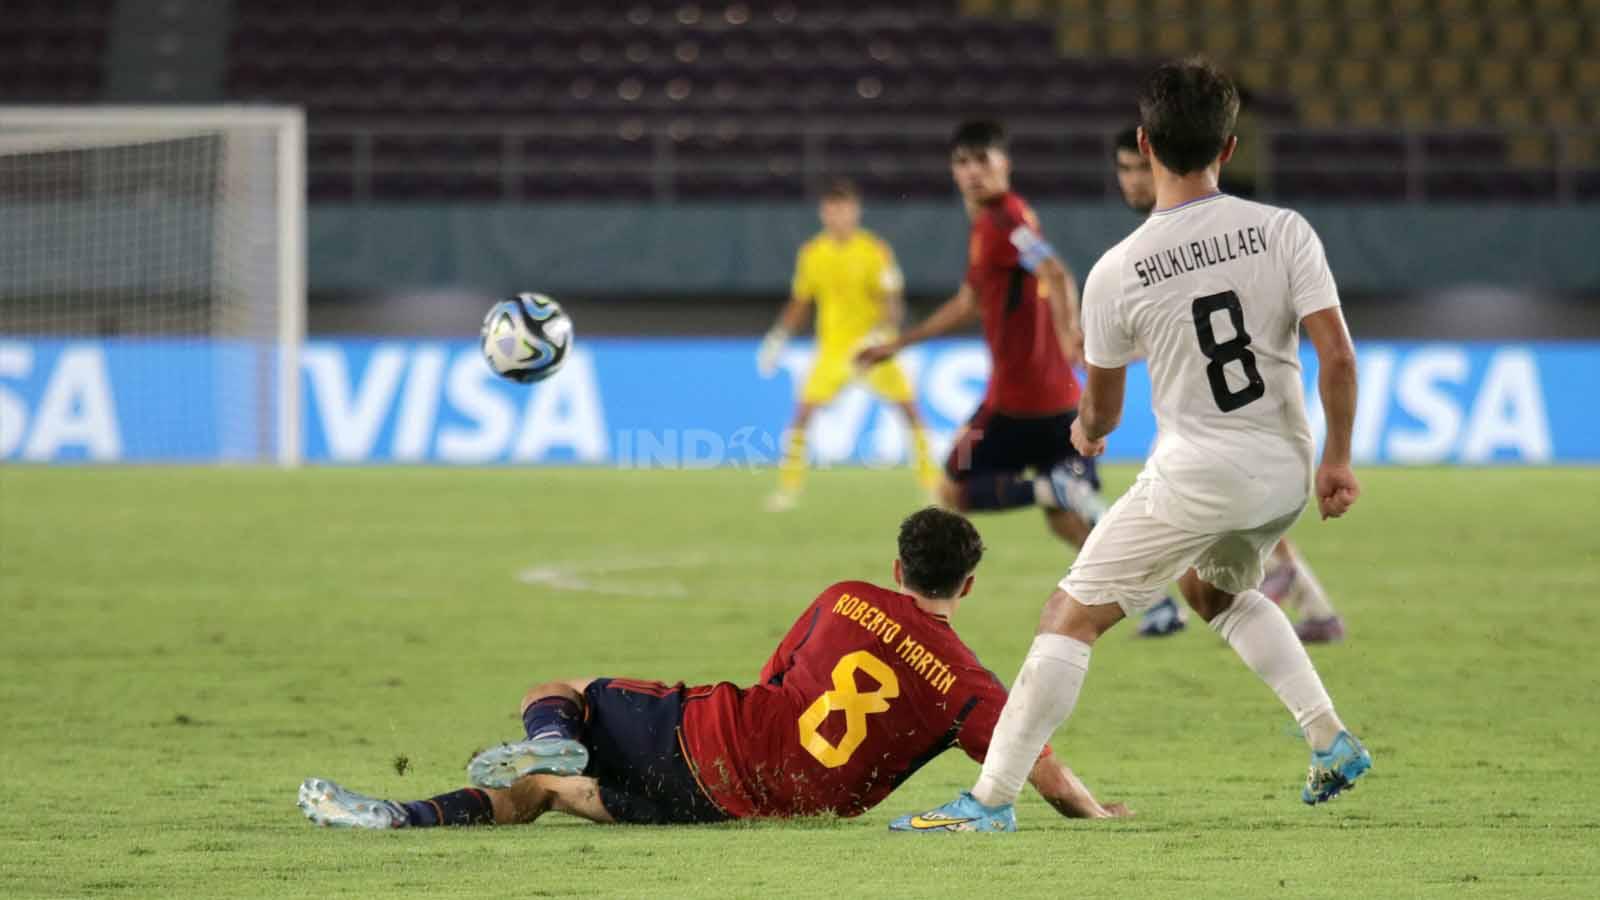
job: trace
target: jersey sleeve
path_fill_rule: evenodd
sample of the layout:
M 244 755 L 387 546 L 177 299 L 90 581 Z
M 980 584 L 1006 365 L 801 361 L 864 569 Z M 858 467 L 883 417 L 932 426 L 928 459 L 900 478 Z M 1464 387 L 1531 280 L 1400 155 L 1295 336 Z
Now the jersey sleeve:
M 1120 268 L 1112 254 L 1106 254 L 1091 270 L 1086 281 L 1081 303 L 1086 362 L 1099 368 L 1118 368 L 1128 365 L 1137 355 L 1136 342 L 1123 314 L 1121 299 Z
M 813 300 L 815 296 L 815 279 L 812 271 L 814 267 L 811 261 L 808 245 L 801 248 L 797 255 L 791 287 L 791 296 L 803 300 Z
M 1009 223 L 1010 227 L 1006 234 L 1006 239 L 1016 253 L 1017 264 L 1031 273 L 1036 273 L 1039 265 L 1048 259 L 1057 258 L 1056 250 L 1048 243 L 1040 229 L 1036 216 L 1026 207 L 1010 210 Z
M 1320 238 L 1307 220 L 1297 212 L 1290 212 L 1283 237 L 1287 259 L 1291 303 L 1300 319 L 1320 310 L 1341 305 L 1337 290 Z
M 821 610 L 820 599 L 810 605 L 793 624 L 759 674 L 758 683 L 765 684 L 780 681 L 782 676 L 792 665 L 797 652 L 810 636 Z

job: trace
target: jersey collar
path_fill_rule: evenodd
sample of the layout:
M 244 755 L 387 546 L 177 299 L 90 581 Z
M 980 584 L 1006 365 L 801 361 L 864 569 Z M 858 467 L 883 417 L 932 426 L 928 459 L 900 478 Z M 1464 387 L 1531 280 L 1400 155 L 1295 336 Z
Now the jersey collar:
M 1165 209 L 1155 209 L 1149 214 L 1152 216 L 1158 216 L 1177 211 L 1192 206 L 1200 204 L 1226 196 L 1224 192 L 1219 191 L 1197 198 L 1193 199 Z

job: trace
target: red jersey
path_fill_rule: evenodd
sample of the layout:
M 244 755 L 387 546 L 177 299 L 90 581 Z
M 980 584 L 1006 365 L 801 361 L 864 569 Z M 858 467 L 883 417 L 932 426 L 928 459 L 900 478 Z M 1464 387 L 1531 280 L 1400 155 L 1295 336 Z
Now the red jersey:
M 686 755 L 701 785 L 722 810 L 735 817 L 803 815 L 824 812 L 853 817 L 873 807 L 919 768 L 950 747 L 958 745 L 981 763 L 1006 698 L 1005 688 L 978 661 L 947 622 L 920 609 L 912 597 L 863 582 L 845 582 L 828 587 L 799 617 L 761 672 L 759 685 L 743 689 L 729 683 L 686 691 L 681 730 Z
M 966 279 L 979 299 L 985 337 L 992 357 L 992 371 L 984 405 L 997 412 L 1020 415 L 1040 415 L 1076 409 L 1081 389 L 1060 345 L 1044 286 L 1031 270 L 1036 261 L 1030 255 L 1048 246 L 1039 232 L 1036 216 L 1020 196 L 1011 191 L 984 206 L 972 221 Z

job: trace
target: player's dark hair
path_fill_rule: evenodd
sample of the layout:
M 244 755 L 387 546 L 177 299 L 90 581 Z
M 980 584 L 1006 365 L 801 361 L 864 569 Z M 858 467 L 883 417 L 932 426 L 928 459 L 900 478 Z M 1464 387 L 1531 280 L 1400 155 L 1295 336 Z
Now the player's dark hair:
M 993 120 L 970 120 L 959 124 L 952 134 L 948 149 L 953 153 L 960 150 L 983 152 L 991 149 L 1007 150 L 1008 140 L 1003 124 Z
M 1137 124 L 1118 132 L 1115 137 L 1113 157 L 1116 151 L 1125 150 L 1139 153 L 1137 134 Z
M 1204 169 L 1219 156 L 1228 138 L 1233 135 L 1240 103 L 1238 90 L 1229 77 L 1202 56 L 1162 63 L 1145 81 L 1138 98 L 1141 122 L 1156 158 L 1169 170 L 1180 175 Z
M 931 506 L 911 514 L 901 523 L 898 540 L 898 549 L 904 585 L 922 596 L 935 599 L 948 599 L 954 597 L 981 560 L 985 548 L 977 531 L 968 519 L 957 513 Z
M 860 200 L 860 192 L 853 180 L 842 177 L 834 177 L 827 182 L 821 194 L 822 200 Z

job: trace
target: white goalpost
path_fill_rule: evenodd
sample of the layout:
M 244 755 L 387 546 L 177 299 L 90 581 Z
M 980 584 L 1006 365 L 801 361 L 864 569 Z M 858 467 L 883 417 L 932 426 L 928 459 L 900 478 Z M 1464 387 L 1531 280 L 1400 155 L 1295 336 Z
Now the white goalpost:
M 305 144 L 303 111 L 286 107 L 0 107 L 0 339 L 40 343 L 95 341 L 111 346 L 155 348 L 132 353 L 115 380 L 119 404 L 145 420 L 136 424 L 148 443 L 172 434 L 171 447 L 156 447 L 149 457 L 297 465 L 302 457 L 300 355 L 305 329 Z M 188 401 L 176 400 L 170 388 L 174 376 L 186 380 Z

